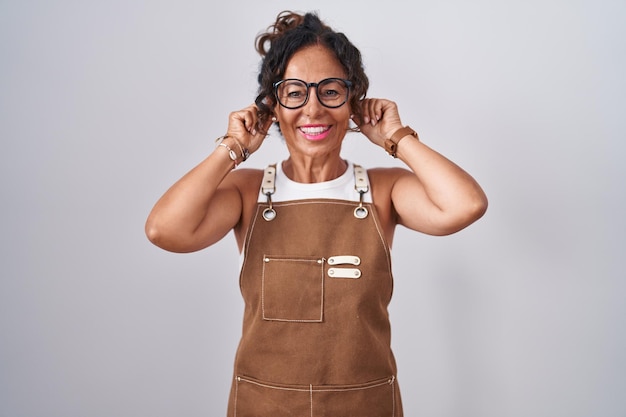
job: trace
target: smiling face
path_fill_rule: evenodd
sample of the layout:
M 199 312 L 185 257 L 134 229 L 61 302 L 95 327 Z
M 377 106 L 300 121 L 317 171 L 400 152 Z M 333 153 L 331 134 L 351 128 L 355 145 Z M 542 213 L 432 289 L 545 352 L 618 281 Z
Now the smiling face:
M 277 104 L 274 110 L 291 156 L 295 158 L 301 157 L 320 158 L 338 157 L 341 149 L 341 144 L 349 126 L 350 116 L 350 109 L 348 103 L 336 108 L 329 108 L 322 105 L 317 98 L 315 87 L 310 87 L 309 92 L 309 99 L 305 105 L 296 109 L 288 109 Z M 329 78 L 345 78 L 346 74 L 341 64 L 327 48 L 316 45 L 302 49 L 294 54 L 287 65 L 283 79 L 295 78 L 310 83 L 316 83 Z

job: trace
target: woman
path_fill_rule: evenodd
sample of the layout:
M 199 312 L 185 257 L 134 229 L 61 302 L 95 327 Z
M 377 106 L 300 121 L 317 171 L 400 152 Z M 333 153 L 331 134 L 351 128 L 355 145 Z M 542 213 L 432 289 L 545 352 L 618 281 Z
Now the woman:
M 233 229 L 243 260 L 239 281 L 245 302 L 243 332 L 236 357 L 228 416 L 402 416 L 402 409 L 394 359 L 390 346 L 390 328 L 387 311 L 392 289 L 390 251 L 394 230 L 398 224 L 423 233 L 441 236 L 459 231 L 481 217 L 487 208 L 487 198 L 477 183 L 466 172 L 421 142 L 414 130 L 402 123 L 395 103 L 385 99 L 365 99 L 368 83 L 359 52 L 346 37 L 323 24 L 316 15 L 282 12 L 268 31 L 257 38 L 257 49 L 263 58 L 259 76 L 259 94 L 254 104 L 230 114 L 227 132 L 212 153 L 171 187 L 156 204 L 147 220 L 146 233 L 152 243 L 173 252 L 194 252 L 214 244 Z M 347 131 L 358 130 L 409 168 L 364 169 L 339 155 Z M 286 160 L 263 169 L 233 169 L 261 146 L 271 123 L 277 124 L 290 154 Z

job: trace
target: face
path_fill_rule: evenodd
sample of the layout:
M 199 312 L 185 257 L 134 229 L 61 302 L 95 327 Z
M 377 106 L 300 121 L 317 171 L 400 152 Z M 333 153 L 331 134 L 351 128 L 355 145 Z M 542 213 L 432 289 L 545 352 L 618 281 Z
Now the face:
M 274 111 L 279 123 L 288 148 L 292 157 L 298 154 L 315 158 L 339 154 L 341 144 L 349 126 L 350 116 L 350 110 L 348 102 L 337 108 L 329 108 L 322 105 L 317 98 L 315 87 L 310 87 L 308 102 L 302 107 L 295 109 L 288 109 L 277 104 Z M 295 53 L 289 61 L 283 79 L 294 78 L 310 83 L 315 83 L 328 78 L 345 78 L 346 76 L 342 66 L 330 51 L 324 47 L 315 45 L 303 49 Z

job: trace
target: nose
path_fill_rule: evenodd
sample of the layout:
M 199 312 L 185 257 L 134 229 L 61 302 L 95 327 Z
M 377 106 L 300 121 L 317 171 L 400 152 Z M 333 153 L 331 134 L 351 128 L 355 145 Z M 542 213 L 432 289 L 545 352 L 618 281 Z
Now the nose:
M 308 99 L 303 108 L 304 112 L 309 116 L 318 114 L 324 107 L 321 103 L 318 97 L 317 92 L 317 85 L 309 85 L 308 88 Z

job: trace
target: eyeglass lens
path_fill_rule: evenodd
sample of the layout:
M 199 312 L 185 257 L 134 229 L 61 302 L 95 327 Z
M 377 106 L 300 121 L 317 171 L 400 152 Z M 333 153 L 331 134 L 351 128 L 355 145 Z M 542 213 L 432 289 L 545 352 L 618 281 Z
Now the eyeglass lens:
M 282 106 L 289 108 L 297 108 L 302 106 L 308 101 L 309 86 L 316 87 L 316 94 L 318 99 L 324 106 L 332 108 L 341 107 L 348 99 L 349 89 L 344 80 L 340 79 L 331 78 L 323 80 L 318 84 L 312 83 L 308 85 L 303 81 L 295 79 L 287 79 L 281 82 L 277 86 L 277 98 Z

